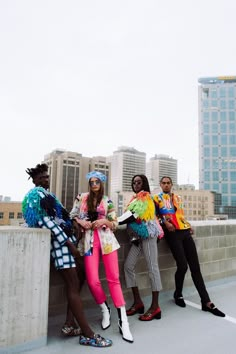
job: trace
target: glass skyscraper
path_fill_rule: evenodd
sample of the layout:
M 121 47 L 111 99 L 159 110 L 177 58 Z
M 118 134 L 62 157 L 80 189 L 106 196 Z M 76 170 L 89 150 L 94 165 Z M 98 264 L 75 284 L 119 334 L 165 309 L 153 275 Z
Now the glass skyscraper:
M 236 76 L 227 76 L 225 77 L 213 77 L 201 78 L 198 80 L 199 86 L 199 188 L 201 189 L 214 191 L 220 193 L 222 196 L 221 206 L 236 207 Z

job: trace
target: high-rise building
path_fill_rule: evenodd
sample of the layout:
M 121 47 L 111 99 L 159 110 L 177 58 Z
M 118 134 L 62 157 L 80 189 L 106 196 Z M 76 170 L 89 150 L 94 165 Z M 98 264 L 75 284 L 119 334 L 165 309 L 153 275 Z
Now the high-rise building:
M 214 191 L 222 195 L 222 207 L 236 207 L 236 76 L 227 76 L 225 77 L 213 77 L 201 78 L 198 80 L 199 84 L 199 188 L 201 189 Z
M 177 160 L 167 155 L 161 154 L 157 155 L 157 154 L 149 160 L 146 165 L 147 176 L 149 180 L 150 185 L 154 185 L 154 188 L 159 187 L 159 185 L 160 179 L 164 176 L 170 176 L 173 182 L 173 186 L 177 184 Z
M 146 174 L 146 153 L 139 151 L 132 147 L 122 146 L 112 153 L 114 154 L 107 159 L 111 162 L 111 198 L 118 207 L 118 200 L 121 204 L 122 192 L 132 192 L 131 183 L 132 177 L 136 174 Z
M 79 153 L 57 149 L 44 156 L 44 161 L 49 166 L 50 184 L 50 191 L 54 193 L 66 208 L 69 212 L 73 205 L 74 200 L 78 193 L 87 192 L 88 190 L 88 182 L 86 179 L 86 174 L 92 170 L 96 170 L 104 173 L 107 177 L 107 181 L 105 184 L 105 194 L 109 195 L 110 173 L 110 166 L 105 157 L 98 156 L 92 158 L 84 157 Z

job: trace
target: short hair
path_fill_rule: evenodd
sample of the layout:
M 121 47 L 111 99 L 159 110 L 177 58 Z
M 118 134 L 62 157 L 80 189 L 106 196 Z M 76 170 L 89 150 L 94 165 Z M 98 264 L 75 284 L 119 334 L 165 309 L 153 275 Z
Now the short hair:
M 173 183 L 172 178 L 168 176 L 164 176 L 160 179 L 160 183 L 162 183 L 164 178 L 168 178 L 170 181 L 172 185 Z
M 150 188 L 149 183 L 147 177 L 143 174 L 137 174 L 133 176 L 131 183 L 132 190 L 135 192 L 133 188 L 133 182 L 136 177 L 140 177 L 142 180 L 142 189 L 146 192 L 152 193 L 150 192 Z
M 42 164 L 37 164 L 36 167 L 32 168 L 30 168 L 26 169 L 26 173 L 30 176 L 29 177 L 28 179 L 32 178 L 32 180 L 37 176 L 40 174 L 48 171 L 48 165 L 44 163 Z

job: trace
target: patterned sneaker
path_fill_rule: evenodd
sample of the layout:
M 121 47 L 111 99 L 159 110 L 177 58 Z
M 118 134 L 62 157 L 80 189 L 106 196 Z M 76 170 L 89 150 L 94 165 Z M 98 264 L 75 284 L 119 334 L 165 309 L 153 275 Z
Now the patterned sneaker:
M 100 334 L 94 334 L 94 338 L 86 337 L 83 335 L 80 336 L 79 344 L 84 345 L 96 347 L 110 347 L 112 344 L 112 340 L 108 339 L 106 339 L 100 336 Z

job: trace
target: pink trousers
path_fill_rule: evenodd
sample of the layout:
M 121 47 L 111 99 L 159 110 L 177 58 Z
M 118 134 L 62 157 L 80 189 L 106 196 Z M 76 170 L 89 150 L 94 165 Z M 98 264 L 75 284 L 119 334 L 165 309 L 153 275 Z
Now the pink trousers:
M 97 304 L 103 304 L 106 300 L 106 295 L 102 287 L 101 282 L 99 278 L 99 267 L 100 255 L 102 256 L 106 277 L 108 284 L 109 291 L 115 307 L 117 308 L 125 305 L 125 302 L 119 278 L 119 272 L 118 255 L 117 251 L 113 251 L 112 253 L 104 255 L 101 254 L 101 249 L 100 242 L 97 229 L 94 231 L 93 254 L 89 256 L 84 256 L 84 260 L 86 275 L 87 282 L 91 292 Z

